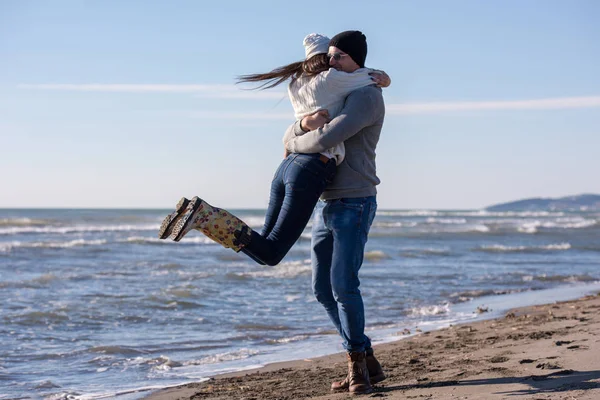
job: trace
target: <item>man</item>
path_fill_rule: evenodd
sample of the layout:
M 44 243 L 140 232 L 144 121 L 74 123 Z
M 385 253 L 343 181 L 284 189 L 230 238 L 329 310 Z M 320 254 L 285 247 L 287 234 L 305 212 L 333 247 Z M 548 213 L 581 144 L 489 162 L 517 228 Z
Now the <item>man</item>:
M 373 384 L 386 378 L 374 355 L 369 338 L 364 334 L 365 316 L 363 303 L 359 287 L 358 273 L 363 261 L 365 244 L 376 210 L 376 185 L 380 183 L 376 175 L 375 150 L 381 132 L 385 111 L 381 89 L 373 85 L 353 91 L 347 98 L 341 114 L 327 123 L 326 112 L 320 112 L 306 117 L 289 127 L 285 137 L 291 138 L 286 145 L 287 151 L 299 153 L 319 153 L 344 141 L 346 158 L 338 167 L 334 180 L 326 189 L 316 207 L 312 232 L 312 244 L 313 290 L 317 299 L 324 307 L 343 340 L 343 345 L 348 353 L 348 376 L 342 381 L 332 383 L 332 391 L 347 390 L 354 394 L 371 393 Z M 330 67 L 346 72 L 352 72 L 364 66 L 367 50 L 366 38 L 360 31 L 345 31 L 333 37 L 329 44 Z

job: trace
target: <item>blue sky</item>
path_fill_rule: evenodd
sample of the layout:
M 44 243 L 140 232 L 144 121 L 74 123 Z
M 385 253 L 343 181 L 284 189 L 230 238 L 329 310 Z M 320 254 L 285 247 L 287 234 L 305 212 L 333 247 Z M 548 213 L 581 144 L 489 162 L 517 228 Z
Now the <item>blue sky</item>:
M 367 65 L 386 70 L 393 78 L 392 86 L 384 91 L 387 114 L 377 154 L 380 208 L 479 208 L 493 203 L 534 196 L 558 196 L 589 192 L 600 193 L 600 23 L 600 1 L 330 1 L 295 6 L 290 2 L 116 1 L 0 1 L 0 158 L 1 178 L 0 207 L 172 207 L 182 195 L 198 195 L 219 206 L 240 208 L 263 208 L 267 205 L 270 181 L 283 153 L 281 136 L 294 117 L 283 87 L 265 92 L 248 92 L 234 86 L 237 75 L 266 71 L 303 58 L 302 38 L 313 31 L 331 36 L 343 30 L 358 29 L 366 34 L 369 46 Z

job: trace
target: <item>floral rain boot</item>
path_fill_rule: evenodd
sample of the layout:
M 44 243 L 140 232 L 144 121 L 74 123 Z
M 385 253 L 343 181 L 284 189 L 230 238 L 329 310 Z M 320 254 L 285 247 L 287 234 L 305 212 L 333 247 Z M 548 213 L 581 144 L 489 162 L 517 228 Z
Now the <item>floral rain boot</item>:
M 183 216 L 177 220 L 171 234 L 171 238 L 175 241 L 179 241 L 191 230 L 196 229 L 202 232 L 212 239 L 226 248 L 230 248 L 238 252 L 249 243 L 252 230 L 242 221 L 227 211 L 212 206 L 196 196 L 191 201 L 188 205 Z
M 165 239 L 171 235 L 174 228 L 177 222 L 184 214 L 186 209 L 190 202 L 186 197 L 182 197 L 177 204 L 174 212 L 168 215 L 163 221 L 160 228 L 158 235 L 160 239 Z

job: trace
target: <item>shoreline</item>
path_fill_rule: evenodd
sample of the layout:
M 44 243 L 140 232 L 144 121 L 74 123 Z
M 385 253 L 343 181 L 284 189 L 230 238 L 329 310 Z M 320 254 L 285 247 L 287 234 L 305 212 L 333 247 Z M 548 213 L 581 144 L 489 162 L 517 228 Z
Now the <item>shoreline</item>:
M 562 399 L 566 398 L 591 399 L 600 398 L 600 358 L 594 356 L 594 350 L 599 348 L 600 322 L 600 293 L 573 300 L 516 308 L 497 318 L 474 321 L 426 332 L 374 346 L 376 354 L 389 378 L 375 386 L 374 396 L 391 399 L 422 398 L 502 399 L 516 395 L 537 395 L 544 399 Z M 310 359 L 271 363 L 263 367 L 216 375 L 207 380 L 158 390 L 143 398 L 148 400 L 203 399 L 299 399 L 308 398 L 334 400 L 348 398 L 348 393 L 333 394 L 329 390 L 330 381 L 343 379 L 346 370 L 345 353 L 339 353 Z

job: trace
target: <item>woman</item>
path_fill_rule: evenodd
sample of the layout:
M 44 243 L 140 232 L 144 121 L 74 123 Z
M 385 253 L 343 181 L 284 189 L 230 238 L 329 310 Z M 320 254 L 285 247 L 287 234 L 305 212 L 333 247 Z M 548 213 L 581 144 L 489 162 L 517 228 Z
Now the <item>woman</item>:
M 242 221 L 227 211 L 212 206 L 195 196 L 191 201 L 182 198 L 173 213 L 165 218 L 158 236 L 163 239 L 170 235 L 173 240 L 178 241 L 192 229 L 197 229 L 224 246 L 237 252 L 242 251 L 260 264 L 276 265 L 280 262 L 302 233 L 322 192 L 334 177 L 336 168 L 344 159 L 344 145 L 340 144 L 320 154 L 290 154 L 282 162 L 276 172 L 271 187 L 271 195 L 262 234 L 255 232 Z M 267 73 L 242 76 L 240 82 L 265 82 L 260 88 L 272 88 L 290 79 L 288 92 L 297 120 L 319 111 L 333 118 L 340 113 L 346 96 L 353 90 L 376 83 L 389 86 L 389 78 L 385 74 L 375 78 L 369 75 L 374 71 L 363 68 L 350 74 L 329 67 L 330 58 L 327 54 L 330 38 L 317 34 L 311 34 L 304 38 L 305 60 L 284 66 Z

